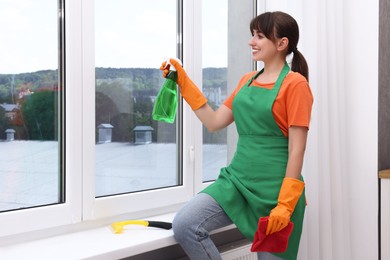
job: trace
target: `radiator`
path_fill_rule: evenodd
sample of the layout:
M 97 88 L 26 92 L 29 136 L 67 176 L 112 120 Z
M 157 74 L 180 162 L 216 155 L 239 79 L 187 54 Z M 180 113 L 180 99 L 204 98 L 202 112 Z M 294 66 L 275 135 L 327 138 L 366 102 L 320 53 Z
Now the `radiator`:
M 251 244 L 243 246 L 241 246 L 236 248 L 232 248 L 228 250 L 221 253 L 222 259 L 225 260 L 257 260 L 257 254 L 255 253 L 250 252 Z

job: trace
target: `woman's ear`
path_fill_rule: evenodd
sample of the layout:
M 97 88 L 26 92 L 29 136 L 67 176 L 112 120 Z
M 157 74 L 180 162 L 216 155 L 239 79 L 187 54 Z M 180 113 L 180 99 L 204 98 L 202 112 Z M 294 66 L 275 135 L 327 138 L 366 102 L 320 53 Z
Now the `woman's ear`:
M 283 37 L 279 39 L 278 40 L 277 44 L 277 48 L 279 51 L 283 51 L 288 49 L 289 41 L 287 37 Z

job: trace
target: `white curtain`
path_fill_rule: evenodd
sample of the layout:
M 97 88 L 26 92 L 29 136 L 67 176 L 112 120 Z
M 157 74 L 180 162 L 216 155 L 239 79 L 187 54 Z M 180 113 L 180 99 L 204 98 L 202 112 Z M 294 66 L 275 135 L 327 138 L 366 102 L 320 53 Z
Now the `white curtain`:
M 377 179 L 377 134 L 378 50 L 378 0 L 363 1 L 357 0 L 342 1 L 338 0 L 316 1 L 292 0 L 259 1 L 259 8 L 268 11 L 281 10 L 289 13 L 298 20 L 301 34 L 298 48 L 304 55 L 309 63 L 310 83 L 315 98 L 303 173 L 306 182 L 307 206 L 303 235 L 298 260 L 341 260 L 378 259 L 378 232 L 377 228 L 378 204 Z

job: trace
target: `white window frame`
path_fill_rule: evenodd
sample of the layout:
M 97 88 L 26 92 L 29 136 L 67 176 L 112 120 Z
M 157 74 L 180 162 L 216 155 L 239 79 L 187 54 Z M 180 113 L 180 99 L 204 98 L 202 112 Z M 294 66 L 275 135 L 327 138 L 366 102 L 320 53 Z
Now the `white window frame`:
M 183 123 L 183 140 L 182 155 L 183 185 L 141 192 L 95 198 L 95 139 L 93 134 L 95 125 L 94 119 L 95 109 L 94 18 L 94 0 L 66 0 L 65 4 L 66 52 L 66 92 L 65 106 L 66 112 L 65 137 L 66 201 L 60 204 L 6 212 L 0 214 L 0 244 L 12 236 L 16 239 L 28 239 L 25 233 L 31 233 L 30 237 L 40 236 L 72 229 L 84 228 L 88 219 L 88 225 L 116 219 L 120 216 L 138 218 L 174 212 L 193 196 L 209 184 L 202 182 L 202 125 L 186 102 L 182 103 Z M 191 78 L 198 86 L 202 86 L 202 41 L 201 0 L 185 0 L 183 4 L 183 40 L 184 44 L 182 56 L 184 67 Z
M 187 25 L 184 41 L 189 44 L 184 45 L 184 50 L 183 59 L 184 67 L 187 73 L 199 89 L 202 89 L 202 23 L 202 1 L 192 0 L 194 1 L 185 1 L 189 8 L 184 8 L 184 24 Z M 191 152 L 191 156 L 196 159 L 193 160 L 193 175 L 194 193 L 197 193 L 209 185 L 211 183 L 203 183 L 202 165 L 203 161 L 202 144 L 203 146 L 203 135 L 202 124 L 190 107 L 185 101 L 184 103 L 184 116 L 187 120 L 188 130 L 184 132 L 188 134 L 190 138 L 189 142 L 191 143 L 187 149 Z
M 65 112 L 66 120 L 65 131 L 66 135 L 65 148 L 65 167 L 67 172 L 65 193 L 66 199 L 65 203 L 0 213 L 0 242 L 9 240 L 9 236 L 20 234 L 26 239 L 26 233 L 43 230 L 51 228 L 73 224 L 81 221 L 81 185 L 82 145 L 80 132 L 77 126 L 81 126 L 82 118 L 80 111 L 81 105 L 81 78 L 82 72 L 80 64 L 82 64 L 81 49 L 81 38 L 82 32 L 80 27 L 81 21 L 81 8 L 77 8 L 81 3 L 77 0 L 67 0 L 65 6 L 66 23 L 65 25 L 67 34 L 65 39 L 67 48 L 66 63 L 66 114 Z
M 83 181 L 84 185 L 83 190 L 83 220 L 91 220 L 112 217 L 125 214 L 132 216 L 147 216 L 162 212 L 169 210 L 173 211 L 175 205 L 185 203 L 193 194 L 193 187 L 191 179 L 185 177 L 193 174 L 191 163 L 183 163 L 184 167 L 183 185 L 174 187 L 164 188 L 146 191 L 99 198 L 95 198 L 95 185 L 89 185 L 95 182 L 95 139 L 93 134 L 95 125 L 94 117 L 85 116 L 83 120 Z M 83 2 L 85 6 L 83 10 L 83 64 L 83 107 L 84 115 L 95 115 L 95 100 L 94 96 L 95 90 L 94 38 L 94 0 L 87 0 Z M 188 160 L 188 156 L 184 152 L 183 159 L 184 162 Z M 183 148 L 185 152 L 188 148 Z M 156 63 L 156 67 L 160 66 Z

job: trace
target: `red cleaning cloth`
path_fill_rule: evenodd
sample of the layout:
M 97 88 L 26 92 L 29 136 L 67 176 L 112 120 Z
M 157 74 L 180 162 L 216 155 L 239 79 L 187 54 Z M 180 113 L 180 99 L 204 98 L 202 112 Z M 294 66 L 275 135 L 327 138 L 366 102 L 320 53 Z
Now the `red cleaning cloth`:
M 259 219 L 258 225 L 258 229 L 255 233 L 253 244 L 252 242 L 251 252 L 266 252 L 281 253 L 286 251 L 288 246 L 288 240 L 294 226 L 293 222 L 290 221 L 286 227 L 281 230 L 270 235 L 266 236 L 266 230 L 268 222 L 268 217 L 263 217 Z

